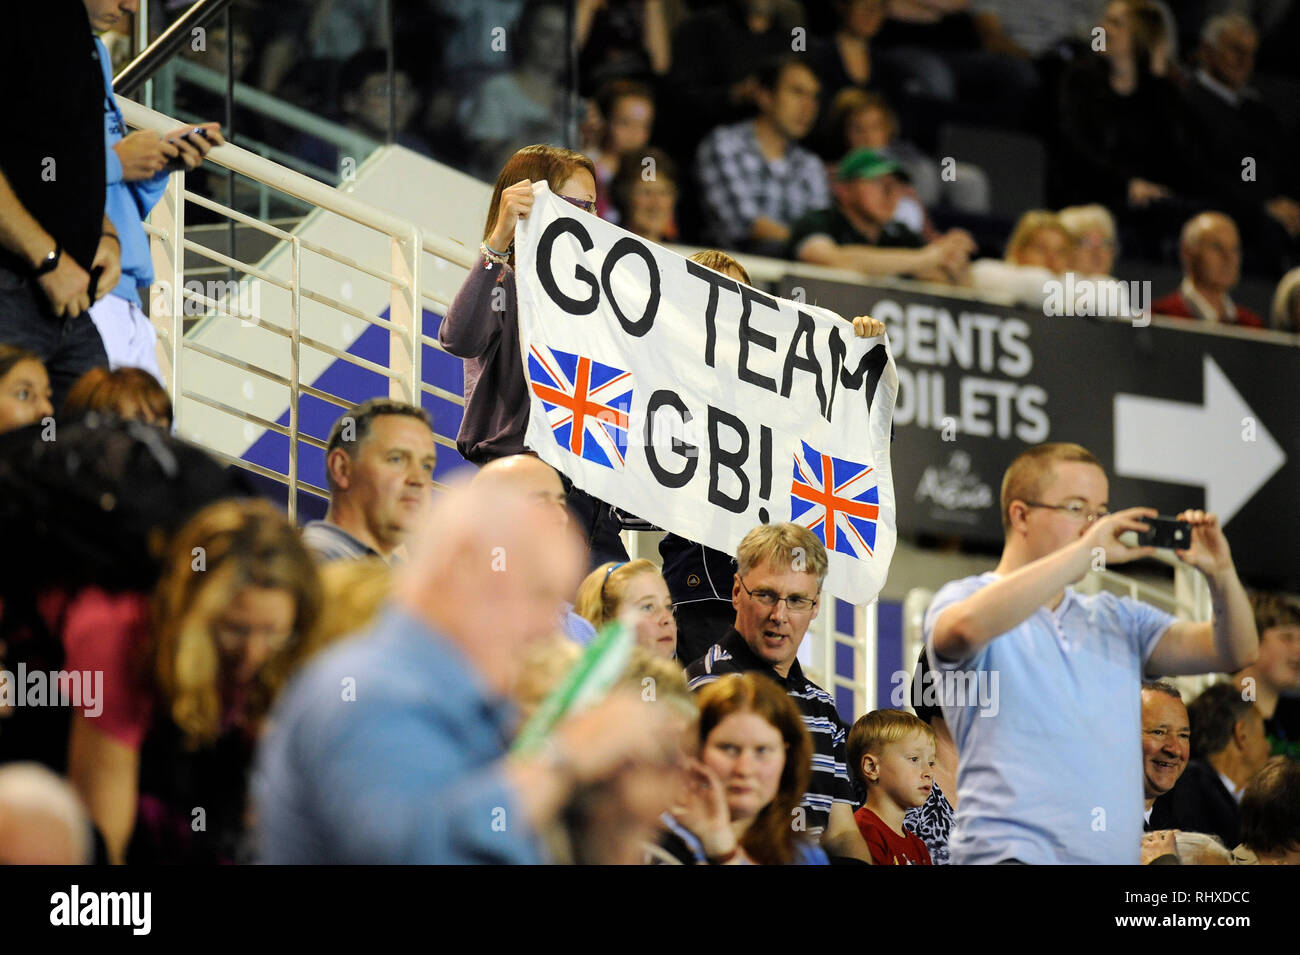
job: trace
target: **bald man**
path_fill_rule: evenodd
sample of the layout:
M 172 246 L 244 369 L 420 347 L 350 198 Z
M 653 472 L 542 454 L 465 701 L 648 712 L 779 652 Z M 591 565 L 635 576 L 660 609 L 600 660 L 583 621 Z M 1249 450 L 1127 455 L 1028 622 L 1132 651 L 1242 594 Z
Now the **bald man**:
M 35 763 L 13 763 L 0 767 L 0 865 L 85 865 L 92 861 L 92 837 L 89 816 L 78 798 L 66 781 L 45 767 Z
M 672 707 L 645 705 L 638 692 L 617 693 L 561 723 L 535 755 L 505 757 L 518 722 L 506 695 L 520 676 L 528 648 L 554 633 L 556 605 L 576 586 L 585 564 L 576 534 L 556 527 L 554 514 L 526 495 L 481 485 L 450 490 L 437 501 L 427 528 L 411 546 L 411 560 L 398 570 L 391 602 L 369 632 L 322 653 L 286 689 L 259 755 L 253 786 L 262 862 L 273 864 L 513 864 L 544 862 L 540 832 L 553 823 L 578 787 L 596 786 L 613 778 L 629 763 L 667 771 L 681 726 Z
M 566 505 L 566 494 L 558 472 L 538 457 L 528 454 L 518 454 L 495 459 L 482 467 L 474 476 L 472 485 L 492 493 L 510 492 L 518 494 L 541 505 L 555 522 L 558 528 L 569 528 L 571 515 Z M 575 594 L 568 593 L 561 605 L 558 627 L 570 639 L 585 647 L 596 635 L 592 624 L 574 612 L 571 599 Z
M 1184 278 L 1179 288 L 1153 303 L 1152 311 L 1156 314 L 1257 328 L 1265 327 L 1263 320 L 1254 312 L 1233 302 L 1228 293 L 1238 284 L 1241 266 L 1241 240 L 1236 226 L 1231 218 L 1220 213 L 1210 212 L 1197 215 L 1185 224 L 1180 237 L 1180 255 L 1184 270 Z

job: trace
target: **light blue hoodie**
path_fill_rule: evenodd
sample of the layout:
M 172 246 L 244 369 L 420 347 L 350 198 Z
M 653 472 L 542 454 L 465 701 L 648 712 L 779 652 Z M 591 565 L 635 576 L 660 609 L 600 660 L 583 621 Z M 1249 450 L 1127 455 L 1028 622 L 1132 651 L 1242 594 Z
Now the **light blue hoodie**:
M 111 59 L 102 41 L 96 38 L 106 91 L 104 119 L 105 127 L 106 177 L 106 212 L 118 232 L 121 242 L 121 279 L 112 293 L 140 306 L 138 287 L 152 283 L 154 277 L 148 238 L 141 223 L 161 197 L 170 174 L 163 170 L 150 179 L 133 182 L 124 180 L 122 166 L 113 147 L 126 133 L 125 122 L 112 93 Z

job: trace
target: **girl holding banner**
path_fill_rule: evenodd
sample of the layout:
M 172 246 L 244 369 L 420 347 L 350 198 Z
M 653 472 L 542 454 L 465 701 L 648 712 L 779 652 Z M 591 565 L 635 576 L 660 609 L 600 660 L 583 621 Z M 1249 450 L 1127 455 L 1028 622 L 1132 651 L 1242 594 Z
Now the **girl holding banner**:
M 489 207 L 479 259 L 458 292 L 439 329 L 438 340 L 449 353 L 464 360 L 466 407 L 456 445 L 464 459 L 479 466 L 497 458 L 530 451 L 523 442 L 531 408 L 520 351 L 513 248 L 516 222 L 530 213 L 534 200 L 532 182 L 545 179 L 553 194 L 592 214 L 597 196 L 592 159 L 566 148 L 541 144 L 523 147 L 508 160 L 497 179 Z M 628 556 L 619 536 L 620 523 L 606 504 L 577 489 L 563 475 L 569 504 L 585 534 L 593 567 L 608 560 L 626 561 Z

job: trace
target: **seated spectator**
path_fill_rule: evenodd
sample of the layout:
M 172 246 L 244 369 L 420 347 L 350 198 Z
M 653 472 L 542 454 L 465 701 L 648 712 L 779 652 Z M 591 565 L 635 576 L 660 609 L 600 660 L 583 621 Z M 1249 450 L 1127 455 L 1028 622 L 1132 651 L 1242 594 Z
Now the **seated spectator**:
M 53 417 L 52 394 L 49 378 L 44 365 L 38 355 L 26 349 L 0 343 L 0 432 L 17 429 Z
M 914 95 L 967 109 L 985 123 L 1019 126 L 1039 79 L 1029 59 L 998 47 L 986 48 L 986 41 L 970 8 L 970 0 L 890 0 L 889 18 L 877 38 L 877 61 L 897 75 L 902 86 Z
M 1253 701 L 1263 719 L 1272 754 L 1300 758 L 1300 671 L 1300 607 L 1280 594 L 1252 593 L 1251 598 L 1259 639 L 1259 656 L 1255 662 L 1232 676 L 1244 699 Z
M 1115 261 L 1118 254 L 1118 242 L 1115 221 L 1109 210 L 1099 204 L 1062 208 L 1058 214 L 1059 220 L 1071 239 L 1068 269 L 1080 275 L 1109 277 L 1113 275 Z
M 429 144 L 411 128 L 421 109 L 419 92 L 408 71 L 398 64 L 394 67 L 392 88 L 389 83 L 387 50 L 365 49 L 354 54 L 344 64 L 339 72 L 337 118 L 347 128 L 374 141 L 374 147 L 384 143 L 395 143 L 425 156 L 432 156 Z M 292 150 L 295 154 L 319 167 L 342 174 L 340 163 L 343 157 L 338 147 L 314 137 L 304 136 Z M 365 156 L 350 156 L 356 166 Z M 390 98 L 394 100 L 391 114 L 393 125 L 390 131 Z
M 698 715 L 697 698 L 689 691 L 679 665 L 641 648 L 634 648 L 623 674 L 616 684 L 613 692 L 635 692 L 644 702 L 669 710 L 667 722 L 674 730 L 673 742 L 661 759 L 632 762 L 609 780 L 577 789 L 563 814 L 563 825 L 554 828 L 548 842 L 555 862 L 582 865 L 645 864 L 647 852 L 664 831 L 666 818 L 687 782 L 685 743 L 694 754 Z
M 622 619 L 634 628 L 638 645 L 663 658 L 672 659 L 676 654 L 677 630 L 668 588 L 658 568 L 648 560 L 639 559 L 624 563 L 608 562 L 592 571 L 578 588 L 575 608 L 577 613 L 592 624 L 598 630 L 613 620 Z
M 826 172 L 815 155 L 797 144 L 810 132 L 817 115 L 820 83 L 802 60 L 788 58 L 765 63 L 758 74 L 757 99 L 759 114 L 756 119 L 714 129 L 699 145 L 696 155 L 696 170 L 702 191 L 702 203 L 712 241 L 726 248 L 778 254 L 791 237 L 791 224 L 808 211 L 825 208 L 829 203 Z
M 1296 253 L 1300 230 L 1300 193 L 1293 173 L 1300 162 L 1300 150 L 1286 125 L 1250 86 L 1259 40 L 1258 30 L 1243 14 L 1231 12 L 1211 18 L 1202 29 L 1199 59 L 1200 65 L 1185 94 L 1206 151 L 1206 176 L 1215 188 L 1216 197 L 1240 223 L 1257 269 L 1276 273 Z M 1244 175 L 1243 161 L 1250 157 L 1250 176 Z
M 510 697 L 518 709 L 518 727 L 525 725 L 551 693 L 557 689 L 573 667 L 583 657 L 583 648 L 558 632 L 536 641 L 527 648 L 517 677 L 509 692 Z
M 602 0 L 582 0 L 576 6 L 574 17 L 575 42 L 579 50 L 578 72 L 587 90 L 602 83 L 623 78 L 648 79 L 666 75 L 671 65 L 671 38 L 666 0 L 637 0 L 612 4 Z
M 795 704 L 782 689 L 760 674 L 732 673 L 709 684 L 698 694 L 700 756 L 690 764 L 690 780 L 675 812 L 674 839 L 667 844 L 679 860 L 711 865 L 736 864 L 788 865 L 828 864 L 824 851 L 804 841 L 790 821 L 797 812 L 807 784 L 814 751 L 808 731 Z
M 1178 289 L 1156 300 L 1151 307 L 1156 314 L 1256 328 L 1264 327 L 1263 320 L 1252 311 L 1233 302 L 1228 293 L 1238 284 L 1241 264 L 1241 243 L 1235 223 L 1223 213 L 1207 212 L 1198 215 L 1187 221 L 1181 233 L 1179 249 L 1185 276 Z
M 329 610 L 310 633 L 304 635 L 302 646 L 294 661 L 295 668 L 300 667 L 322 650 L 336 642 L 364 630 L 371 624 L 390 595 L 392 584 L 392 568 L 377 557 L 364 557 L 354 560 L 336 560 L 321 565 L 319 569 L 322 591 L 322 604 Z
M 1188 714 L 1177 687 L 1165 681 L 1144 683 L 1141 690 L 1142 708 L 1142 743 L 1145 809 L 1145 831 L 1153 831 L 1173 828 L 1172 813 L 1168 800 L 1161 799 L 1172 790 L 1186 767 L 1190 752 L 1191 731 Z
M 957 750 L 940 705 L 926 703 L 927 674 L 931 673 L 926 654 L 923 648 L 914 671 L 912 690 L 912 701 L 917 717 L 934 732 L 936 751 L 931 792 L 923 804 L 906 810 L 904 823 L 907 829 L 917 835 L 925 845 L 933 865 L 950 865 L 948 843 L 955 818 L 956 807 L 959 803 L 957 781 L 958 771 Z
M 1191 744 L 1192 756 L 1182 777 L 1167 797 L 1170 828 L 1209 833 L 1218 836 L 1226 846 L 1240 843 L 1240 798 L 1247 785 L 1269 758 L 1269 746 L 1259 710 L 1231 682 L 1209 686 L 1188 707 L 1192 733 Z
M 833 190 L 835 205 L 810 212 L 796 221 L 790 233 L 789 254 L 799 261 L 857 271 L 867 275 L 896 275 L 947 283 L 959 283 L 964 280 L 970 254 L 974 249 L 974 242 L 965 231 L 953 229 L 928 244 L 895 217 L 903 186 L 898 163 L 871 150 L 861 149 L 847 155 L 840 164 Z
M 1077 59 L 1063 75 L 1060 96 L 1061 143 L 1053 171 L 1063 203 L 1103 203 L 1127 223 L 1146 258 L 1160 258 L 1165 237 L 1190 213 L 1206 190 L 1197 129 L 1175 84 L 1155 71 L 1161 41 L 1150 25 L 1162 21 L 1149 0 L 1111 0 L 1100 23 L 1106 39 L 1104 50 Z
M 123 419 L 137 420 L 169 430 L 173 420 L 173 409 L 169 396 L 153 375 L 143 369 L 131 367 L 121 367 L 113 371 L 100 366 L 85 373 L 71 388 L 61 410 L 61 420 L 81 416 L 91 411 L 110 412 Z
M 93 841 L 90 820 L 76 793 L 63 778 L 38 763 L 10 763 L 0 767 L 0 865 L 85 865 L 92 863 Z
M 833 156 L 845 156 L 859 149 L 871 149 L 898 163 L 906 175 L 905 194 L 896 217 L 909 224 L 913 231 L 924 235 L 926 227 L 924 209 L 943 207 L 966 213 L 983 214 L 990 210 L 991 188 L 987 175 L 980 167 L 964 162 L 955 162 L 949 176 L 944 176 L 939 162 L 912 143 L 899 137 L 898 116 L 881 94 L 848 88 L 836 95 L 830 110 Z M 914 207 L 910 213 L 904 212 L 910 204 Z
M 672 115 L 675 121 L 664 130 L 665 144 L 675 155 L 684 156 L 711 128 L 739 121 L 752 113 L 759 98 L 761 65 L 774 58 L 791 54 L 792 29 L 804 26 L 803 10 L 798 0 L 724 0 L 702 7 L 682 20 L 673 31 L 672 65 L 667 86 L 670 101 L 662 104 L 665 115 Z
M 658 763 L 675 747 L 679 719 L 671 707 L 646 706 L 639 693 L 623 690 L 559 724 L 538 752 L 506 759 L 505 746 L 516 721 L 506 695 L 518 680 L 528 646 L 554 633 L 555 607 L 576 586 L 584 560 L 574 535 L 556 528 L 553 505 L 481 485 L 443 493 L 395 583 L 392 599 L 368 633 L 330 648 L 295 678 L 280 701 L 271 731 L 260 749 L 254 793 L 262 862 L 271 863 L 535 863 L 544 860 L 538 833 L 557 820 L 576 790 L 613 779 L 632 762 Z M 350 684 L 358 691 L 352 700 L 339 688 Z
M 625 155 L 609 187 L 613 207 L 609 218 L 635 234 L 660 244 L 678 240 L 676 209 L 679 182 L 676 165 L 667 154 L 653 147 L 648 147 L 643 150 Z M 645 165 L 646 159 L 653 160 L 653 166 Z
M 1047 283 L 1060 279 L 1070 267 L 1074 239 L 1057 214 L 1046 210 L 1029 210 L 1021 216 L 1007 244 L 1003 260 L 981 259 L 971 264 L 970 274 L 973 285 L 982 291 L 1011 296 L 1018 304 L 1039 307 L 1048 293 Z
M 829 854 L 864 859 L 869 857 L 851 813 L 857 802 L 847 770 L 846 728 L 829 693 L 806 678 L 796 655 L 817 607 L 828 563 L 825 547 L 811 531 L 795 523 L 755 526 L 738 545 L 732 595 L 735 617 L 733 627 L 699 659 L 686 668 L 688 683 L 693 691 L 731 673 L 759 673 L 772 679 L 793 698 L 814 737 L 813 771 L 802 801 L 807 833 L 822 836 L 821 842 Z
M 888 0 L 835 0 L 835 9 L 837 25 L 833 34 L 827 37 L 815 37 L 809 41 L 808 60 L 827 94 L 838 99 L 847 93 L 863 93 L 869 86 L 879 88 L 885 80 L 873 55 L 872 41 L 884 25 L 887 15 Z M 824 123 L 830 158 L 843 155 L 845 151 L 842 143 L 835 142 L 837 131 L 833 124 Z
M 430 418 L 425 410 L 387 398 L 373 398 L 351 408 L 335 422 L 328 441 L 325 464 L 330 503 L 324 519 L 307 523 L 303 529 L 303 542 L 318 560 L 325 561 L 373 556 L 389 562 L 422 520 L 430 503 L 436 451 Z
M 574 488 L 567 497 L 560 474 L 546 462 L 531 454 L 519 454 L 489 461 L 474 476 L 473 483 L 489 492 L 505 494 L 519 494 L 541 506 L 552 519 L 552 530 L 561 531 L 571 526 L 571 512 Z M 558 609 L 556 626 L 570 639 L 585 647 L 595 636 L 595 629 L 587 619 L 577 613 L 569 599 L 573 594 L 566 594 Z
M 1294 334 L 1300 333 L 1300 266 L 1285 274 L 1276 288 L 1271 311 L 1272 328 Z
M 1300 814 L 1295 811 L 1300 802 L 1300 762 L 1283 757 L 1272 757 L 1252 780 L 1241 799 L 1241 844 L 1233 854 L 1240 864 L 1280 865 L 1300 865 Z
M 155 864 L 204 863 L 247 861 L 244 845 L 246 776 L 264 715 L 306 636 L 322 614 L 317 571 L 293 527 L 269 502 L 229 500 L 210 505 L 180 529 L 170 543 L 152 609 L 132 595 L 87 594 L 99 607 L 98 613 L 83 612 L 64 635 L 68 668 L 104 672 L 103 712 L 96 716 L 74 712 L 68 748 L 68 774 L 103 836 L 110 860 Z M 204 827 L 192 826 L 194 807 L 203 807 Z
M 511 72 L 495 74 L 478 85 L 461 105 L 458 121 L 462 134 L 472 151 L 471 166 L 475 173 L 487 179 L 525 144 L 567 142 L 567 94 L 560 79 L 568 69 L 566 14 L 563 5 L 547 0 L 526 4 L 511 33 L 509 48 L 513 53 L 514 67 Z
M 610 221 L 622 224 L 624 220 L 613 206 L 612 185 L 623 165 L 625 154 L 643 153 L 649 143 L 655 116 L 655 104 L 652 91 L 644 84 L 628 80 L 614 81 L 600 90 L 596 100 L 603 120 L 603 134 L 598 151 L 590 155 L 594 164 L 597 189 L 596 214 Z M 639 175 L 643 170 L 637 160 L 635 172 Z
M 931 795 L 936 754 L 935 732 L 914 715 L 898 710 L 876 710 L 859 718 L 849 733 L 848 742 L 849 765 L 857 785 L 867 793 L 865 804 L 855 812 L 855 819 L 876 865 L 931 865 L 931 858 L 924 841 L 904 826 L 906 811 L 921 807 Z

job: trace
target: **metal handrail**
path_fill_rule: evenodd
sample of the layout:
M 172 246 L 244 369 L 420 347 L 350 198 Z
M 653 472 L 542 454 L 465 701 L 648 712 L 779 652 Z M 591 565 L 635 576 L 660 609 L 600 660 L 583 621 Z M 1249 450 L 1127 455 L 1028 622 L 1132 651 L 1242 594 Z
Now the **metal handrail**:
M 153 42 L 144 49 L 118 73 L 113 82 L 114 93 L 119 97 L 134 92 L 137 87 L 149 79 L 172 58 L 184 44 L 190 31 L 203 25 L 227 8 L 233 0 L 197 0 Z

